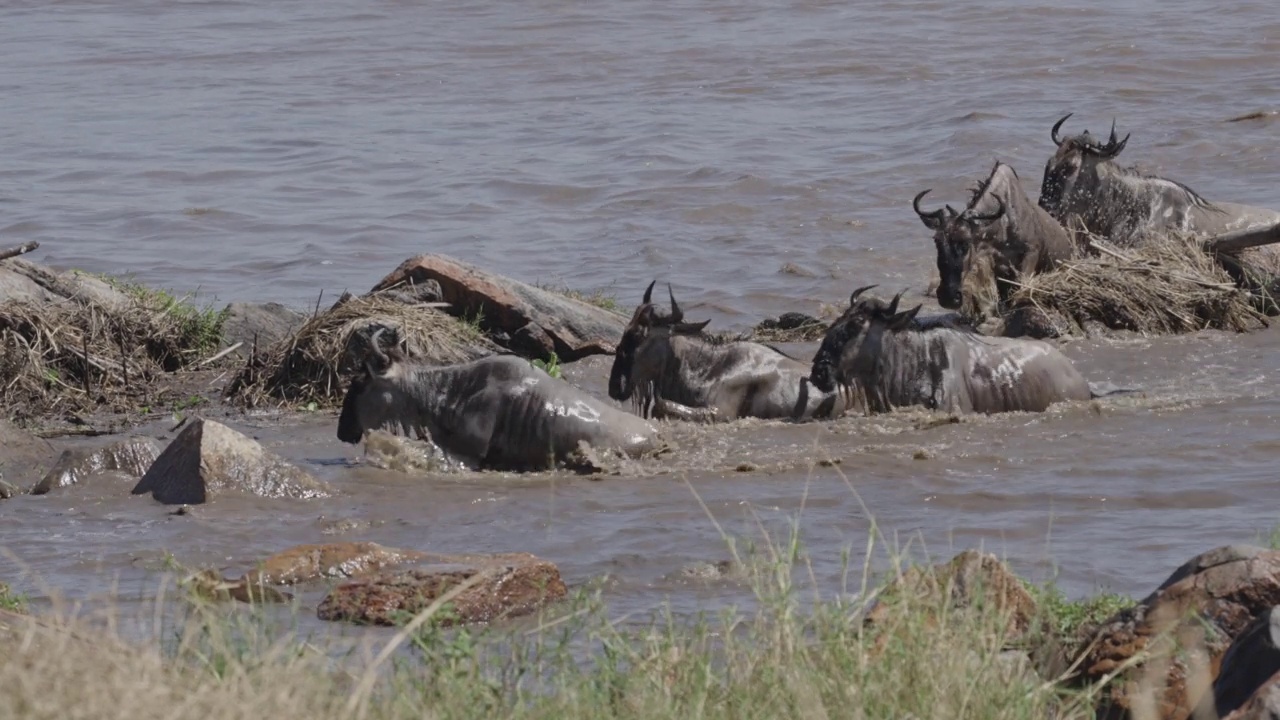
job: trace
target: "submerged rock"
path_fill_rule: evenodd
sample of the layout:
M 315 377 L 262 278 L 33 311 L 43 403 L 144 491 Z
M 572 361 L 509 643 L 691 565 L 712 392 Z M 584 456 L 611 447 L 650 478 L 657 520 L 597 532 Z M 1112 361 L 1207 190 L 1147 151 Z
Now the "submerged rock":
M 1235 640 L 1224 654 L 1218 676 L 1214 683 L 1211 704 L 1203 701 L 1201 717 L 1211 717 L 1210 710 L 1220 716 L 1225 716 L 1246 705 L 1259 689 L 1280 672 L 1280 605 L 1259 614 Z M 1280 692 L 1274 689 L 1267 693 L 1273 710 L 1279 709 Z
M 428 553 L 388 548 L 372 542 L 355 542 L 305 545 L 297 546 L 273 555 L 260 562 L 257 567 L 244 575 L 242 579 L 248 582 L 286 585 L 330 578 L 352 578 L 373 573 L 396 565 L 427 559 Z
M 243 493 L 269 498 L 311 499 L 332 496 L 331 488 L 296 466 L 267 451 L 251 438 L 215 421 L 200 418 L 188 424 L 160 455 L 133 489 L 132 494 L 151 493 L 157 501 L 167 504 L 201 504 L 223 493 Z
M 612 354 L 626 324 L 626 318 L 616 313 L 553 291 L 541 289 L 516 280 L 493 274 L 471 265 L 441 255 L 421 255 L 407 260 L 378 283 L 371 292 L 410 288 L 435 281 L 439 288 L 439 294 L 451 307 L 450 313 L 456 316 L 481 317 L 481 325 L 492 333 L 505 335 L 516 351 L 535 359 L 547 360 L 553 351 L 562 361 L 570 362 L 592 354 Z
M 567 596 L 567 589 L 555 564 L 528 553 L 469 556 L 433 556 L 430 562 L 401 572 L 383 573 L 341 584 L 332 590 L 320 604 L 317 613 L 321 620 L 383 625 L 403 624 L 447 593 L 468 581 L 475 583 L 448 601 L 449 611 L 438 614 L 434 621 L 445 626 L 489 621 L 529 614 L 546 604 Z
M 1246 545 L 1221 547 L 1194 557 L 1179 568 L 1152 593 L 1134 607 L 1117 613 L 1085 640 L 1079 652 L 1081 682 L 1092 683 L 1117 670 L 1141 652 L 1151 656 L 1107 687 L 1099 707 L 1099 718 L 1123 718 L 1129 716 L 1130 707 L 1142 689 L 1140 681 L 1147 667 L 1168 668 L 1161 671 L 1155 701 L 1159 716 L 1167 720 L 1185 720 L 1210 688 L 1217 668 L 1232 640 L 1242 635 L 1254 618 L 1280 603 L 1280 552 Z
M 64 451 L 54 466 L 29 492 L 34 495 L 46 494 L 52 490 L 77 484 L 96 474 L 111 471 L 117 471 L 128 475 L 135 481 L 141 478 L 160 454 L 161 448 L 157 440 L 145 437 L 130 437 L 97 449 L 77 449 Z
M 5 420 L 0 420 L 0 477 L 6 477 L 25 486 L 56 456 L 56 449 L 47 441 L 22 430 Z M 13 493 L 17 494 L 18 490 L 14 488 Z

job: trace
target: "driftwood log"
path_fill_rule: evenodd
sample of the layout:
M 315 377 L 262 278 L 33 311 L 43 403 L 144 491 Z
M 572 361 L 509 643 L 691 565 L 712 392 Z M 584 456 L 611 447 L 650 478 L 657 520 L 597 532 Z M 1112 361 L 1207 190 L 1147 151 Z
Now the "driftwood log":
M 0 250 L 0 260 L 6 259 L 30 252 L 40 247 L 38 241 L 32 241 L 22 245 L 4 250 Z
M 1280 242 L 1280 223 L 1268 226 L 1247 228 L 1215 236 L 1205 241 L 1205 248 L 1208 252 L 1217 253 L 1228 253 L 1259 246 Z

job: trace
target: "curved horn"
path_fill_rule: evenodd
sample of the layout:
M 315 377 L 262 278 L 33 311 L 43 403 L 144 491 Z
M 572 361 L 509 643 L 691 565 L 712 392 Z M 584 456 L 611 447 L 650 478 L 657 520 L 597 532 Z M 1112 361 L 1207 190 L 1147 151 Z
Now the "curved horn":
M 1123 140 L 1117 141 L 1117 136 L 1114 117 L 1108 141 L 1106 144 L 1097 150 L 1098 154 L 1108 158 L 1117 156 L 1125 146 L 1131 134 L 1126 134 Z
M 669 295 L 671 304 L 671 310 L 670 323 L 678 323 L 683 319 L 683 314 L 674 297 L 673 290 L 668 282 Z
M 1071 117 L 1074 113 L 1068 113 L 1056 122 L 1051 129 L 1051 138 L 1056 145 L 1061 146 L 1064 140 L 1058 136 L 1058 131 L 1067 119 Z
M 380 337 L 388 328 L 384 325 L 380 325 L 370 336 L 371 351 L 381 365 L 385 366 L 390 364 L 390 358 L 381 350 L 380 343 Z
M 643 296 L 642 301 L 643 304 L 647 304 L 651 302 L 651 293 L 656 283 L 656 279 L 654 279 L 647 288 Z
M 891 317 L 896 314 L 901 297 L 903 293 L 900 292 L 894 296 L 889 306 L 885 312 L 885 317 Z
M 850 296 L 850 306 L 853 306 L 860 295 L 865 292 L 878 286 L 874 284 L 872 285 L 866 286 L 855 289 Z
M 993 214 L 987 215 L 978 215 L 971 212 L 967 212 L 967 219 L 972 222 L 991 222 L 997 220 L 1004 215 L 1006 211 L 1006 207 L 1002 199 L 998 195 L 995 198 L 998 204 L 997 210 Z
M 942 220 L 944 217 L 943 209 L 939 209 L 928 213 L 924 212 L 920 207 L 919 202 L 925 195 L 931 192 L 931 188 L 918 193 L 914 198 L 912 203 L 914 211 L 923 219 L 933 219 Z

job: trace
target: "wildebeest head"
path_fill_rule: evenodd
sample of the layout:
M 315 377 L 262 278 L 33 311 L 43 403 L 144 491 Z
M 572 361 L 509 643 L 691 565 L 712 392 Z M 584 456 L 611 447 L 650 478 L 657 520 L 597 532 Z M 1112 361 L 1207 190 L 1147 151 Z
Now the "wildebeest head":
M 1043 177 L 1039 205 L 1061 222 L 1066 211 L 1079 201 L 1087 201 L 1099 190 L 1099 179 L 1098 166 L 1117 157 L 1127 144 L 1130 134 L 1118 140 L 1114 121 L 1107 141 L 1103 144 L 1087 131 L 1075 136 L 1060 137 L 1058 132 L 1063 124 L 1073 114 L 1068 114 L 1056 122 L 1051 130 L 1051 137 L 1058 149 L 1046 164 Z
M 850 307 L 829 326 L 822 343 L 813 359 L 809 381 L 822 392 L 831 392 L 838 384 L 849 384 L 849 378 L 860 371 L 859 363 L 875 355 L 868 351 L 877 347 L 883 332 L 894 332 L 909 327 L 922 306 L 898 312 L 901 294 L 896 294 L 888 305 L 881 299 L 872 297 L 859 299 L 861 294 L 877 286 L 873 285 L 855 289 L 850 297 Z
M 369 336 L 361 368 L 351 380 L 338 422 L 337 435 L 342 442 L 356 444 L 361 441 L 366 430 L 381 426 L 387 418 L 390 408 L 384 398 L 378 397 L 380 381 L 393 373 L 394 366 L 405 359 L 405 350 L 396 330 L 385 326 L 378 326 Z M 391 347 L 385 351 L 381 347 L 382 334 L 388 331 L 391 333 Z
M 651 295 L 656 279 L 646 289 L 641 304 L 637 307 L 616 348 L 615 358 L 611 371 L 608 391 L 611 398 L 621 401 L 631 398 L 634 388 L 633 378 L 637 352 L 648 338 L 662 335 L 677 334 L 698 334 L 705 328 L 710 320 L 694 323 L 683 323 L 683 314 L 676 301 L 669 285 L 669 291 L 671 310 L 669 315 L 661 315 L 651 300 Z
M 949 309 L 960 309 L 963 301 L 963 279 L 976 243 L 1000 226 L 995 223 L 1006 213 L 1005 205 L 999 197 L 995 197 L 998 207 L 994 213 L 986 214 L 978 213 L 972 203 L 963 212 L 957 213 L 949 204 L 945 208 L 926 213 L 920 207 L 919 202 L 931 189 L 926 189 L 913 198 L 913 207 L 925 225 L 934 231 L 934 240 L 936 248 L 936 260 L 940 278 L 937 296 L 940 306 Z

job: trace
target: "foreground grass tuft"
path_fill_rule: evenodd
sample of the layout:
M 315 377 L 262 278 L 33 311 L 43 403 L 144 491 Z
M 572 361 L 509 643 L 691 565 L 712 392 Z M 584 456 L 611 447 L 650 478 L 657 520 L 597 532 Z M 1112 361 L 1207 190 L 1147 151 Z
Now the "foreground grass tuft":
M 201 720 L 254 716 L 325 719 L 494 718 L 1086 718 L 1091 714 L 1088 695 L 1046 683 L 1024 663 L 1009 661 L 1007 618 L 990 603 L 961 608 L 933 597 L 903 595 L 885 622 L 864 623 L 862 592 L 823 596 L 795 581 L 809 575 L 806 552 L 794 536 L 744 556 L 735 551 L 736 577 L 754 589 L 753 607 L 681 618 L 662 606 L 643 618 L 611 619 L 599 586 L 578 588 L 567 601 L 533 618 L 488 626 L 442 629 L 428 608 L 388 640 L 382 635 L 372 651 L 346 652 L 320 638 L 306 638 L 260 609 L 197 601 L 182 593 L 169 603 L 167 628 L 151 642 L 131 644 L 69 618 L 53 619 L 6 631 L 20 636 L 0 658 L 0 717 L 197 718 Z
M 27 610 L 27 599 L 22 595 L 13 593 L 6 584 L 0 582 L 0 610 L 19 613 L 25 613 Z

